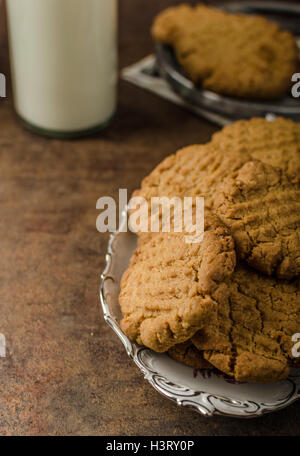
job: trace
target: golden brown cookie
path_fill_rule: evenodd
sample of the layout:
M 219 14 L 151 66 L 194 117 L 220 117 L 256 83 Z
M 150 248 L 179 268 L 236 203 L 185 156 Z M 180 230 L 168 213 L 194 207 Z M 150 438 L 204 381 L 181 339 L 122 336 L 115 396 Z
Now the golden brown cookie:
M 264 276 L 247 267 L 240 265 L 228 280 L 228 293 L 221 294 L 218 303 L 218 313 L 216 319 L 210 321 L 203 330 L 199 331 L 192 339 L 193 344 L 203 353 L 204 358 L 217 368 L 241 382 L 258 382 L 265 383 L 277 381 L 286 378 L 289 373 L 290 367 L 295 360 L 292 354 L 292 335 L 300 331 L 300 293 L 299 280 L 292 282 L 279 281 L 274 278 Z
M 135 192 L 133 196 L 145 198 L 150 212 L 151 197 L 166 197 L 204 196 L 206 207 L 212 207 L 215 191 L 223 181 L 241 168 L 244 164 L 253 158 L 282 169 L 290 176 L 300 178 L 300 124 L 283 118 L 270 122 L 260 118 L 255 118 L 247 121 L 239 121 L 223 129 L 214 135 L 211 142 L 203 145 L 194 145 L 183 148 L 173 155 L 169 156 L 158 165 L 143 181 L 140 189 Z
M 168 353 L 173 359 L 182 363 L 190 367 L 197 369 L 213 369 L 213 366 L 209 362 L 205 360 L 202 353 L 193 345 L 191 341 L 188 341 L 181 344 L 176 345 L 169 349 Z
M 250 161 L 231 177 L 226 179 L 218 188 L 214 196 L 214 208 L 216 213 L 226 226 L 230 228 L 239 256 L 251 266 L 268 275 L 275 275 L 279 278 L 290 279 L 300 275 L 300 184 L 292 181 L 279 169 L 258 161 Z
M 158 352 L 165 352 L 174 345 L 186 341 L 208 322 L 212 315 L 216 310 L 216 299 L 223 289 L 225 280 L 233 272 L 235 265 L 235 253 L 233 241 L 228 231 L 216 217 L 205 214 L 205 230 L 202 242 L 194 243 L 187 243 L 185 233 L 154 233 L 146 239 L 141 241 L 132 258 L 129 267 L 122 277 L 119 300 L 123 316 L 121 327 L 130 339 L 147 346 Z
M 176 154 L 169 156 L 158 165 L 142 182 L 141 189 L 134 192 L 133 196 L 145 198 L 150 209 L 150 201 L 152 197 L 178 197 L 182 198 L 186 196 L 192 197 L 199 196 L 205 196 L 206 207 L 211 205 L 211 195 L 213 195 L 216 187 L 221 182 L 234 171 L 239 169 L 252 158 L 249 154 L 240 152 L 236 153 L 232 150 L 226 153 L 219 151 L 218 147 L 213 147 L 209 143 L 202 145 L 192 145 L 179 150 Z
M 300 123 L 280 117 L 273 121 L 268 121 L 263 118 L 255 118 L 248 120 L 242 120 L 225 127 L 221 130 L 213 135 L 211 143 L 225 154 L 233 150 L 237 153 L 250 155 L 252 158 L 282 169 L 286 173 L 291 176 L 296 176 L 300 178 Z
M 173 46 L 178 61 L 187 74 L 195 83 L 200 84 L 206 89 L 222 94 L 244 98 L 271 99 L 284 95 L 290 87 L 292 74 L 297 72 L 299 57 L 296 41 L 291 33 L 281 30 L 278 25 L 259 16 L 238 14 L 232 14 L 202 5 L 198 5 L 194 8 L 188 5 L 168 8 L 157 16 L 152 27 L 152 34 L 155 40 Z

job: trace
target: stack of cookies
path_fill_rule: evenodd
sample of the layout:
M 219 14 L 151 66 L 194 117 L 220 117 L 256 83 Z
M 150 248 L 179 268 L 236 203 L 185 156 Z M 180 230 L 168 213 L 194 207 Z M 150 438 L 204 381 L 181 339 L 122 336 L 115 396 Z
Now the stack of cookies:
M 149 202 L 154 197 L 205 197 L 205 219 L 203 240 L 197 243 L 186 243 L 184 232 L 139 233 L 138 246 L 122 279 L 119 301 L 124 316 L 120 326 L 129 338 L 158 352 L 168 352 L 171 357 L 194 368 L 217 369 L 241 382 L 273 382 L 286 378 L 292 366 L 300 366 L 300 359 L 294 355 L 295 334 L 300 333 L 300 125 L 288 119 L 279 118 L 271 122 L 261 118 L 237 122 L 216 133 L 208 144 L 189 146 L 166 158 L 142 183 L 141 188 L 134 193 Z

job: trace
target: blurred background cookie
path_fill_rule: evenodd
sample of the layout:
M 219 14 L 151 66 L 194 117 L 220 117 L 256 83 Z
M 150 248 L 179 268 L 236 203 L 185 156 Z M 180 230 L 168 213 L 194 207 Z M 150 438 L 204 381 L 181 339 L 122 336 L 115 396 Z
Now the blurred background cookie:
M 291 85 L 291 77 L 297 70 L 299 63 L 299 56 L 295 38 L 290 32 L 281 30 L 278 25 L 259 16 L 238 14 L 232 14 L 202 5 L 194 7 L 187 5 L 182 5 L 164 10 L 156 18 L 153 24 L 152 33 L 154 40 L 170 45 L 174 48 L 178 62 L 192 81 L 206 89 L 222 94 L 236 97 L 254 99 L 269 99 L 278 98 L 286 94 Z

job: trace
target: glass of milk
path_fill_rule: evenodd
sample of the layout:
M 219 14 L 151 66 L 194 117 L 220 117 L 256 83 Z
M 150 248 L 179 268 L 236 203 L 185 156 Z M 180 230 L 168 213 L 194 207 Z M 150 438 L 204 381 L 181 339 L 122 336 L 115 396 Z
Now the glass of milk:
M 26 125 L 35 131 L 49 136 L 60 137 L 75 137 L 95 132 L 107 125 L 115 112 L 116 104 L 117 62 L 117 0 L 6 0 L 9 37 L 10 56 L 14 101 L 16 112 Z

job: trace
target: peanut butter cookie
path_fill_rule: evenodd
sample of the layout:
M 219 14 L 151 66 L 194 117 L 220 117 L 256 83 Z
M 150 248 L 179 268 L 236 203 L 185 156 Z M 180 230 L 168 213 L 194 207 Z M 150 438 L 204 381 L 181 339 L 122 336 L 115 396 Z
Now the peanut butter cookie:
M 233 150 L 238 153 L 250 155 L 252 158 L 282 169 L 287 175 L 300 177 L 300 123 L 280 117 L 273 121 L 268 121 L 263 118 L 255 118 L 248 120 L 242 120 L 225 127 L 221 130 L 213 135 L 211 143 L 225 154 Z
M 216 213 L 226 226 L 231 230 L 239 256 L 251 266 L 268 275 L 274 275 L 282 279 L 292 279 L 300 274 L 300 185 L 287 177 L 281 170 L 257 161 L 250 161 L 243 166 L 234 176 L 225 180 L 216 191 L 214 199 L 214 208 Z
M 201 352 L 195 347 L 191 341 L 186 342 L 173 346 L 168 352 L 171 358 L 184 364 L 190 367 L 197 369 L 213 369 L 213 366 L 209 362 L 205 360 L 203 356 L 203 352 Z
M 194 145 L 183 148 L 173 155 L 169 156 L 158 165 L 142 182 L 141 188 L 134 192 L 133 196 L 142 197 L 146 200 L 150 212 L 150 201 L 152 197 L 166 197 L 204 196 L 206 207 L 211 208 L 216 190 L 224 180 L 242 167 L 246 162 L 256 159 L 281 169 L 294 180 L 295 178 L 300 180 L 300 124 L 287 119 L 279 118 L 271 122 L 261 118 L 255 118 L 247 121 L 239 121 L 223 129 L 215 134 L 210 143 L 202 145 Z
M 241 152 L 235 153 L 233 149 L 227 153 L 220 152 L 218 147 L 211 146 L 210 143 L 202 145 L 192 145 L 179 150 L 176 154 L 169 156 L 158 165 L 142 182 L 141 189 L 135 191 L 133 197 L 143 197 L 149 204 L 152 197 L 178 197 L 182 198 L 186 196 L 192 197 L 199 196 L 205 197 L 206 207 L 212 206 L 211 197 L 219 183 L 233 172 L 239 170 L 247 161 L 251 160 L 251 156 L 245 152 Z
M 192 338 L 193 343 L 203 354 L 204 358 L 217 368 L 227 374 L 242 382 L 260 382 L 265 383 L 277 381 L 287 377 L 291 366 L 295 361 L 292 355 L 292 335 L 299 332 L 300 324 L 300 294 L 299 279 L 293 282 L 278 281 L 274 278 L 264 276 L 247 267 L 240 265 L 227 281 L 228 285 L 227 292 L 220 296 L 218 303 L 218 312 L 215 320 L 212 318 L 209 324 Z
M 285 94 L 291 85 L 291 75 L 297 71 L 299 60 L 299 56 L 295 38 L 290 32 L 281 30 L 278 25 L 259 16 L 238 14 L 229 14 L 223 11 L 202 5 L 194 7 L 187 5 L 169 8 L 157 15 L 152 28 L 152 34 L 155 40 L 173 46 L 178 61 L 186 73 L 196 84 L 200 84 L 206 89 L 222 94 L 236 97 L 254 99 L 270 99 L 279 97 Z
M 232 274 L 235 266 L 235 255 L 234 244 L 228 230 L 213 216 L 206 214 L 205 219 L 205 230 L 202 242 L 194 243 L 186 243 L 185 233 L 154 233 L 150 236 L 141 240 L 122 279 L 119 300 L 123 316 L 121 327 L 130 339 L 147 346 L 158 352 L 165 352 L 174 345 L 190 339 L 196 331 L 204 327 L 216 311 L 216 304 L 218 297 L 223 291 L 225 279 Z

